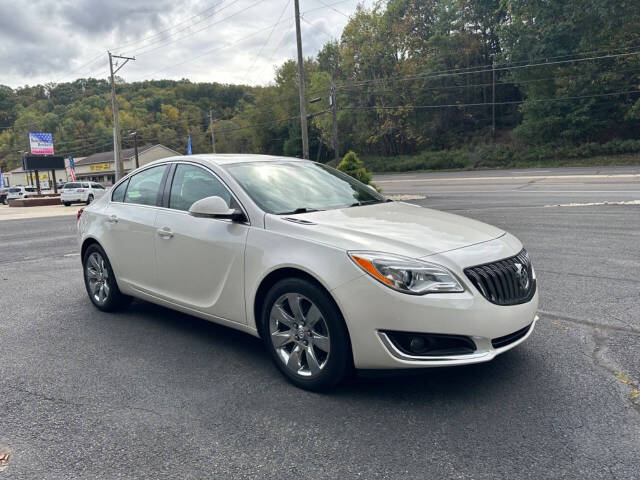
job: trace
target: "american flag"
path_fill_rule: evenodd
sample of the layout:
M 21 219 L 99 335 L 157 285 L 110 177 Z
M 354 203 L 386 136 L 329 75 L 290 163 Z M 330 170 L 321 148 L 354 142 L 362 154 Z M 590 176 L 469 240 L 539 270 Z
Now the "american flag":
M 37 132 L 29 132 L 29 137 L 31 154 L 36 155 L 53 155 L 54 153 L 53 139 L 51 133 Z
M 75 182 L 76 180 L 75 170 L 75 166 L 74 161 L 72 156 L 69 156 L 69 167 L 71 176 L 71 180 Z

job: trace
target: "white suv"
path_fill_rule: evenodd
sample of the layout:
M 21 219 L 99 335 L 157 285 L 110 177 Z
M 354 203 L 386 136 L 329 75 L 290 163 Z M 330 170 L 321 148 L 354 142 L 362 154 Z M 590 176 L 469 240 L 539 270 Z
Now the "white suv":
M 61 190 L 61 203 L 68 207 L 71 203 L 83 203 L 90 204 L 94 200 L 101 197 L 106 191 L 105 187 L 98 183 L 94 182 L 71 182 L 65 184 Z
M 18 186 L 14 187 L 10 187 L 8 190 L 7 197 L 8 202 L 9 200 L 22 199 L 37 196 L 38 192 L 36 187 L 32 186 Z

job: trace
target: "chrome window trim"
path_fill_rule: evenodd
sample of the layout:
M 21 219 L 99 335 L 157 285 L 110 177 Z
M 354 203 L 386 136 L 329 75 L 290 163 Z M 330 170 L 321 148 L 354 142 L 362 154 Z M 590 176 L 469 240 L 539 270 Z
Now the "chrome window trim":
M 232 222 L 231 220 L 223 219 L 213 219 L 216 220 L 220 220 L 231 223 L 239 223 L 251 225 L 250 218 L 245 207 L 227 183 L 215 172 L 206 166 L 199 163 L 180 159 L 169 163 L 177 165 L 184 164 L 198 167 L 214 176 L 218 180 L 240 207 L 241 210 L 247 220 L 246 222 Z M 188 214 L 188 211 L 181 210 L 168 207 L 156 207 L 165 210 L 176 211 Z M 169 194 L 170 196 L 171 189 L 169 189 Z M 171 182 L 173 183 L 173 178 L 171 178 Z

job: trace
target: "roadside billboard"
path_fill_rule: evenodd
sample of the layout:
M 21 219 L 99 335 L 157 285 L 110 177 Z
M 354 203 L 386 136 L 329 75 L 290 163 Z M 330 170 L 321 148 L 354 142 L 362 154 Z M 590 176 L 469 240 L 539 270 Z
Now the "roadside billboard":
M 52 135 L 51 133 L 35 132 L 29 132 L 30 151 L 32 155 L 54 155 L 54 149 Z

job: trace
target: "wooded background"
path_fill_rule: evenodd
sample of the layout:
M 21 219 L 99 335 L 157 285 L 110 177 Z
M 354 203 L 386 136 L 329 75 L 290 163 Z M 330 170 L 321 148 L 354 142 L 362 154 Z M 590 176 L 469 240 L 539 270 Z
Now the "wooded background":
M 339 40 L 326 43 L 316 56 L 305 60 L 308 100 L 319 97 L 320 101 L 309 104 L 311 158 L 325 162 L 333 158 L 329 93 L 332 82 L 336 84 L 340 152 L 355 151 L 375 170 L 506 166 L 562 156 L 579 157 L 640 151 L 640 6 L 636 0 L 390 0 L 370 9 L 359 7 L 344 29 Z M 217 152 L 245 152 L 301 156 L 301 147 L 296 65 L 291 59 L 278 67 L 271 85 L 259 87 L 163 80 L 127 83 L 120 79 L 117 87 L 122 131 L 137 130 L 141 143 L 160 143 L 186 153 L 187 135 L 191 135 L 194 153 L 211 151 L 208 110 L 214 111 Z M 11 88 L 0 85 L 0 164 L 5 170 L 19 165 L 19 150 L 28 149 L 27 131 L 53 132 L 57 154 L 80 156 L 112 149 L 112 117 L 108 82 L 103 72 L 71 82 Z M 123 147 L 131 146 L 131 139 L 124 135 Z

